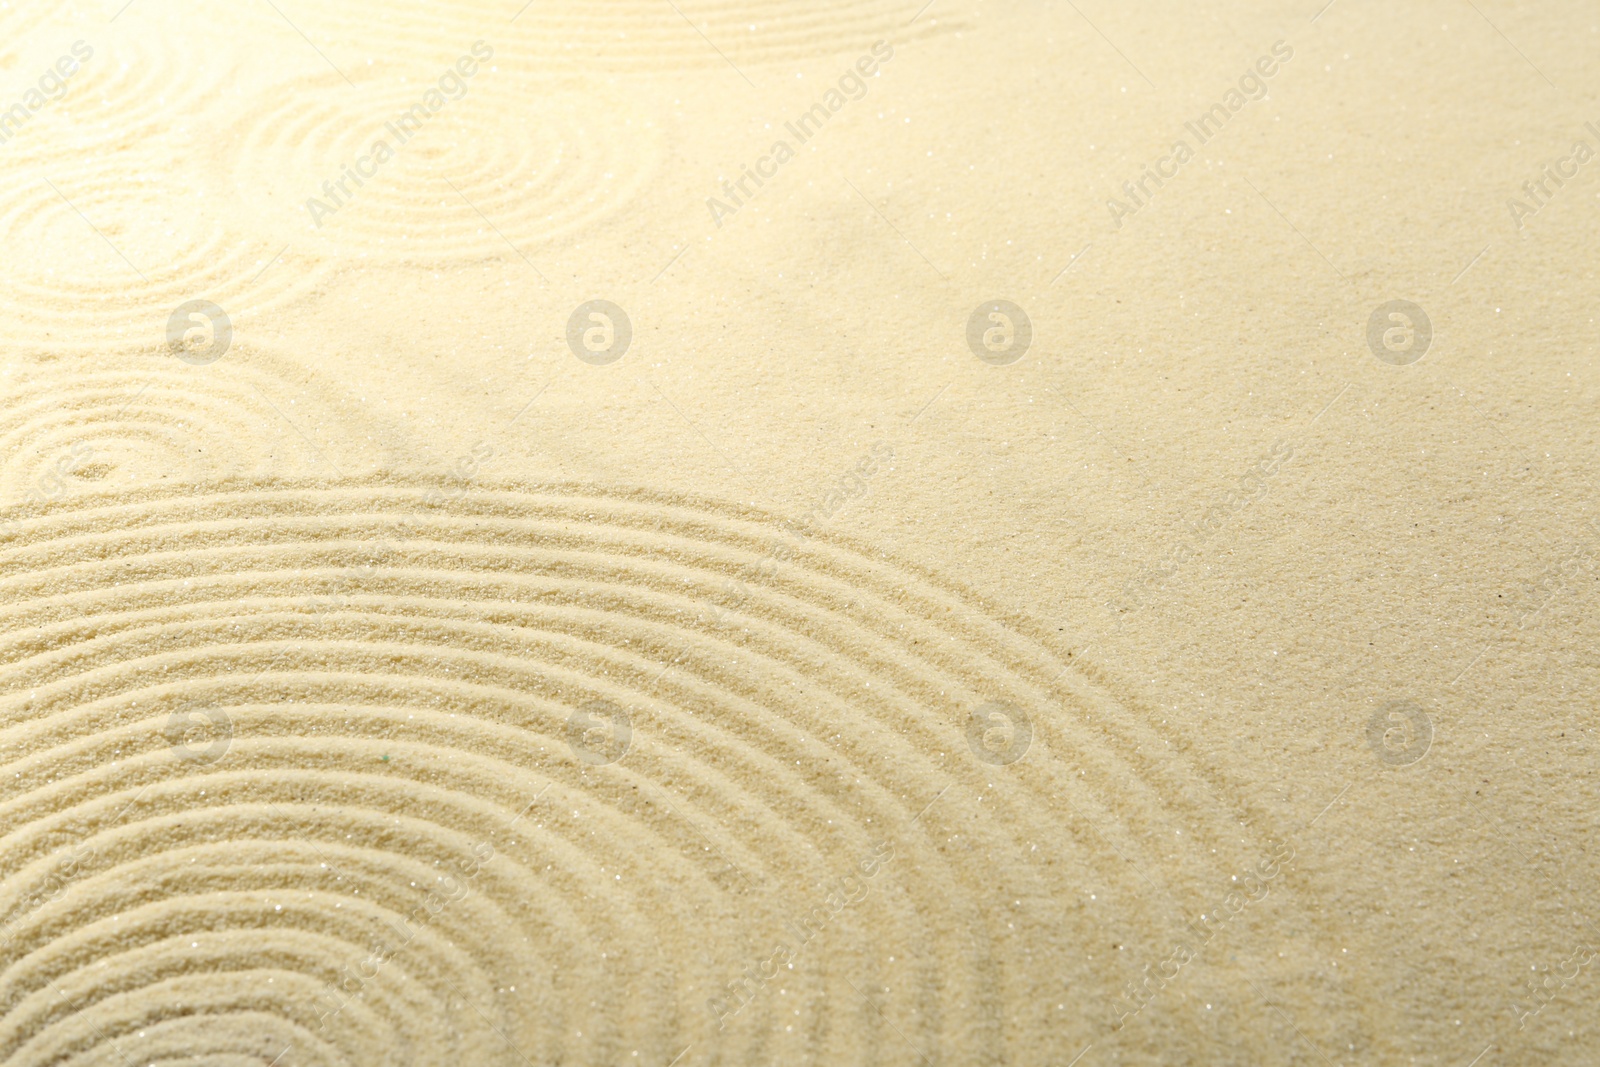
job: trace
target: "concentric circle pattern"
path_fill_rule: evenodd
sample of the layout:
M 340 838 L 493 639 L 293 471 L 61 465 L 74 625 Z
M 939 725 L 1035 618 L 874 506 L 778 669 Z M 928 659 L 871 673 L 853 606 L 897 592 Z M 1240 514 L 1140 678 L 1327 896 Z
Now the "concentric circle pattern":
M 63 50 L 77 33 L 76 55 L 35 52 L 38 62 L 73 59 L 65 68 L 73 72 L 61 82 L 60 97 L 51 99 L 6 147 L 7 154 L 53 173 L 76 170 L 87 155 L 112 149 L 134 148 L 176 135 L 195 121 L 226 87 L 215 63 L 194 63 L 189 51 L 199 36 L 192 28 L 180 25 L 158 33 L 99 35 L 82 27 L 58 34 L 53 46 Z M 223 50 L 218 34 L 203 38 L 212 53 Z
M 199 297 L 223 306 L 238 328 L 256 320 L 261 312 L 314 292 L 326 269 L 291 250 L 233 230 L 210 205 L 203 186 L 172 177 L 156 159 L 125 155 L 83 160 L 53 175 L 49 168 L 23 168 L 0 195 L 0 240 L 11 250 L 29 250 L 27 255 L 12 254 L 0 283 L 0 342 L 25 348 L 75 352 L 150 348 L 166 344 L 167 322 L 175 307 Z
M 31 31 L 46 22 L 61 15 L 68 5 L 68 0 L 0 0 L 0 59 L 10 54 L 10 49 Z
M 625 71 L 666 71 L 802 60 L 866 50 L 875 40 L 903 41 L 961 28 L 968 19 L 941 9 L 917 15 L 921 0 L 823 0 L 805 5 L 785 0 L 680 0 L 675 4 L 635 0 L 591 0 L 582 4 L 543 0 L 508 5 L 516 19 L 508 26 L 507 5 L 484 0 L 444 5 L 415 0 L 390 4 L 382 20 L 361 17 L 357 10 L 335 5 L 302 18 L 307 34 L 331 55 L 355 64 L 404 56 L 439 60 L 450 56 L 450 48 L 481 38 L 530 65 L 562 58 L 589 69 Z
M 623 97 L 591 88 L 578 92 L 547 87 L 535 93 L 507 93 L 491 84 L 492 74 L 481 69 L 473 79 L 454 79 L 447 98 L 436 83 L 399 75 L 364 82 L 354 92 L 336 76 L 310 78 L 271 98 L 270 108 L 242 118 L 231 176 L 245 201 L 288 240 L 319 243 L 331 254 L 430 266 L 444 262 L 529 256 L 546 243 L 621 214 L 654 174 L 662 151 L 658 129 Z
M 359 407 L 286 358 L 239 345 L 217 366 L 188 366 L 167 353 L 15 358 L 0 366 L 0 499 L 8 503 L 61 501 L 92 492 L 154 486 L 191 484 L 229 475 L 335 472 L 375 468 L 388 462 L 379 434 L 359 434 L 350 427 L 372 426 Z
M 821 537 L 799 545 L 759 512 L 689 498 L 579 486 L 441 492 L 441 486 L 395 481 L 323 484 L 239 481 L 181 493 L 136 490 L 5 512 L 0 557 L 0 1061 L 19 1064 L 647 1064 L 1017 1063 L 1016 1034 L 1051 1035 L 1050 1063 L 1108 1036 L 1108 1002 L 1178 923 L 1171 899 L 1197 903 L 1266 851 L 1266 833 L 1242 825 L 1225 786 L 1029 620 L 1005 616 L 945 582 Z M 973 758 L 972 711 L 997 704 L 1032 720 L 1026 749 L 1001 762 Z M 1150 1029 L 1211 1027 L 1201 1005 L 1176 1001 Z

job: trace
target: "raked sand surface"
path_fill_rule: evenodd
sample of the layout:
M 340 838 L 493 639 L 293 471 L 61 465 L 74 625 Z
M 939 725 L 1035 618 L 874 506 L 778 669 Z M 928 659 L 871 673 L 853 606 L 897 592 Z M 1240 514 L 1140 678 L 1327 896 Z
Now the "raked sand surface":
M 0 31 L 0 1064 L 87 1067 L 922 1065 L 1586 1065 L 1600 1060 L 1600 786 L 1596 729 L 1600 471 L 1600 10 L 1576 0 L 1115 3 L 1099 0 L 390 0 L 3 0 Z

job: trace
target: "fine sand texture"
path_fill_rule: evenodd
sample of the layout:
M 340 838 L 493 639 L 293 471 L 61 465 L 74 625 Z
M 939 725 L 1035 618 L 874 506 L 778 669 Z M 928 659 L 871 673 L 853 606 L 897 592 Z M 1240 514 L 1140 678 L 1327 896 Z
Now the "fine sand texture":
M 1099 1067 L 1150 1065 L 1503 1067 L 1600 1063 L 1600 652 L 1600 8 L 1580 0 L 1115 3 L 1110 0 L 0 0 L 0 1064 L 22 1067 Z

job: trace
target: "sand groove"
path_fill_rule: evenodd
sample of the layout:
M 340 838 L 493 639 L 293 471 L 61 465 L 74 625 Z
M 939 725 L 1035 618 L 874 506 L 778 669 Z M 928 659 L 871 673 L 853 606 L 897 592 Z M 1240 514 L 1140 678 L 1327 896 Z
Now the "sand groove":
M 56 17 L 67 5 L 68 0 L 0 0 L 0 49 L 8 49 L 38 26 Z M 0 58 L 5 55 L 5 51 L 0 51 Z
M 287 240 L 319 242 L 331 254 L 422 265 L 531 255 L 544 243 L 602 223 L 622 213 L 656 173 L 662 143 L 654 122 L 625 97 L 590 87 L 581 92 L 545 85 L 532 92 L 512 92 L 486 67 L 461 84 L 466 92 L 420 122 L 411 112 L 435 84 L 396 73 L 366 81 L 354 93 L 335 75 L 305 79 L 270 97 L 264 109 L 239 117 L 230 177 L 247 204 Z
M 517 71 L 533 72 L 555 60 L 593 70 L 624 72 L 675 72 L 700 68 L 725 68 L 729 60 L 740 65 L 797 61 L 866 50 L 876 40 L 904 41 L 959 29 L 971 24 L 963 12 L 938 11 L 911 22 L 920 4 L 894 0 L 830 0 L 802 5 L 779 0 L 685 0 L 674 6 L 639 0 L 595 0 L 581 5 L 535 0 L 507 27 L 506 5 L 482 0 L 444 7 L 416 0 L 389 5 L 382 20 L 361 17 L 357 10 L 335 7 L 306 16 L 307 32 L 334 55 L 356 60 L 414 57 L 419 61 L 438 62 L 452 57 L 454 42 L 488 39 Z
M 757 579 L 780 532 L 760 513 L 686 498 L 576 486 L 481 490 L 440 508 L 423 503 L 428 485 L 391 480 L 324 487 L 239 481 L 180 496 L 147 489 L 13 512 L 0 534 L 0 929 L 0 1055 L 21 1062 L 112 1063 L 122 1050 L 144 1062 L 194 1053 L 260 1057 L 292 1044 L 284 1064 L 600 1062 L 668 1062 L 692 1040 L 708 1062 L 919 1062 L 848 984 L 882 991 L 875 1004 L 917 1043 L 954 1062 L 1001 1062 L 1018 1013 L 1058 1034 L 1066 1057 L 1105 1029 L 1099 991 L 1120 988 L 1118 941 L 1141 945 L 1175 920 L 1144 877 L 1187 904 L 1265 850 L 1216 781 L 1111 689 L 1086 682 L 1037 625 L 999 615 L 954 587 L 836 540 L 813 540 Z M 722 1031 L 708 1004 L 883 839 L 894 849 L 890 864 Z M 996 698 L 1030 710 L 1033 747 L 1009 768 L 976 761 L 964 737 L 971 709 Z M 613 764 L 581 759 L 568 720 L 598 700 L 630 714 L 631 746 Z M 1064 985 L 1035 989 L 1041 952 Z M 668 959 L 661 944 L 695 946 Z
M 0 195 L 0 241 L 32 251 L 0 279 L 0 343 L 34 350 L 96 352 L 117 348 L 143 350 L 165 345 L 168 319 L 179 304 L 205 297 L 224 308 L 238 328 L 250 324 L 263 311 L 311 293 L 328 273 L 321 263 L 288 251 L 263 240 L 236 232 L 208 210 L 203 186 L 163 175 L 158 159 L 122 156 L 52 174 L 49 168 L 24 168 L 21 179 Z
M 384 462 L 380 433 L 358 434 L 351 427 L 373 428 L 373 419 L 340 391 L 278 353 L 238 342 L 221 363 L 193 367 L 160 350 L 141 354 L 16 358 L 4 369 L 0 429 L 0 498 L 10 503 L 64 500 L 80 493 L 142 485 L 191 483 L 212 478 L 294 468 L 310 471 L 357 470 Z
M 66 80 L 65 89 L 6 148 L 6 152 L 52 174 L 77 170 L 86 156 L 115 149 L 136 149 L 152 141 L 184 136 L 198 117 L 228 89 L 227 82 L 215 76 L 216 66 L 194 63 L 183 46 L 196 40 L 192 28 L 179 22 L 158 34 L 100 36 L 78 27 L 90 54 Z M 208 51 L 221 51 L 227 38 L 215 33 L 205 40 Z

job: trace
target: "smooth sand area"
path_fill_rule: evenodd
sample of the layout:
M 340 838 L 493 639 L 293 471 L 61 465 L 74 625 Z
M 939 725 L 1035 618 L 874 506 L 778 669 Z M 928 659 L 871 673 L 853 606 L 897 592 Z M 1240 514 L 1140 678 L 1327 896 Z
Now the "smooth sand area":
M 390 0 L 0 0 L 0 1064 L 92 1067 L 1023 1065 L 1590 1065 L 1600 1059 L 1600 856 L 1595 849 L 1600 359 L 1600 12 L 1576 0 L 1143 4 L 1083 0 Z

